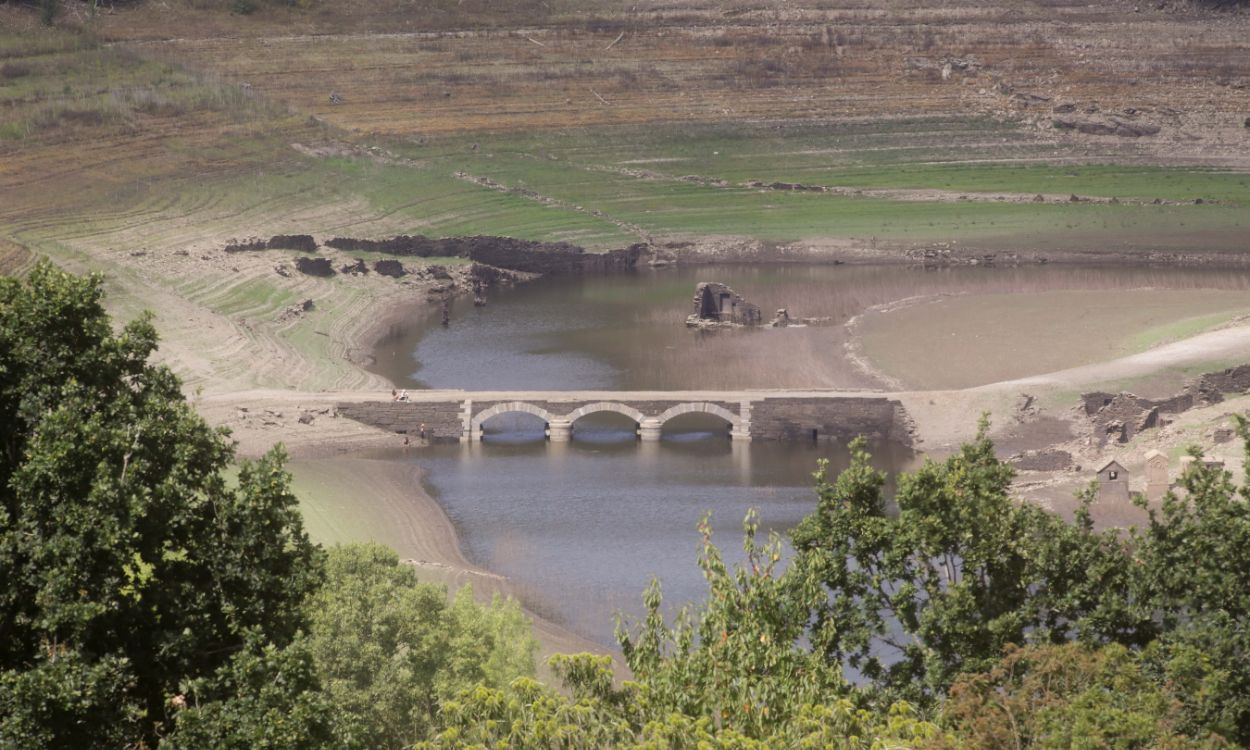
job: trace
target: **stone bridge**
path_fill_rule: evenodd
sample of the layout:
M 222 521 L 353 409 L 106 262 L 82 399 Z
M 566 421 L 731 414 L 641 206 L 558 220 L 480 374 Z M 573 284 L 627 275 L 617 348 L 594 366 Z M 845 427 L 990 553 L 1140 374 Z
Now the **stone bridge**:
M 507 413 L 529 413 L 544 420 L 550 441 L 571 440 L 578 420 L 590 414 L 609 412 L 625 415 L 634 421 L 640 440 L 658 441 L 668 420 L 689 413 L 709 414 L 724 421 L 727 435 L 734 440 L 831 440 L 848 441 L 859 435 L 911 445 L 912 425 L 900 402 L 884 396 L 864 393 L 813 391 L 534 392 L 479 392 L 436 390 L 411 391 L 406 403 L 388 400 L 344 402 L 336 405 L 340 415 L 401 434 L 417 434 L 424 425 L 427 437 L 440 442 L 480 440 L 486 420 Z

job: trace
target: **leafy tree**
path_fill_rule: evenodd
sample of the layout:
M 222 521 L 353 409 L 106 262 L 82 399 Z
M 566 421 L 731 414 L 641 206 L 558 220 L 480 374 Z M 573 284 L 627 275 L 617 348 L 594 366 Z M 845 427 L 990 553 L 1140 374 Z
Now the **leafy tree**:
M 1082 511 L 1073 526 L 1038 508 L 1013 501 L 1009 496 L 1012 468 L 996 459 L 984 419 L 977 437 L 944 463 L 927 462 L 917 472 L 899 477 L 895 513 L 889 513 L 882 492 L 885 475 L 871 467 L 861 441 L 852 444 L 852 463 L 831 485 L 818 473 L 819 508 L 792 533 L 797 555 L 793 576 L 818 581 L 827 594 L 815 607 L 812 642 L 832 665 L 847 664 L 887 695 L 925 702 L 943 694 L 960 672 L 989 669 L 1008 644 L 1024 644 L 1026 636 L 1058 642 L 1078 634 L 1098 637 L 1105 631 L 1134 633 L 1148 617 L 1124 603 L 1119 593 L 1129 587 L 1122 544 L 1114 533 L 1095 534 L 1087 511 Z
M 1140 580 L 1139 588 L 1150 603 L 1159 627 L 1163 676 L 1192 685 L 1184 701 L 1196 725 L 1217 729 L 1242 744 L 1250 744 L 1250 477 L 1240 489 L 1233 486 L 1229 472 L 1199 463 L 1182 476 L 1183 497 L 1169 492 L 1158 509 L 1149 509 L 1148 525 L 1134 536 L 1132 568 Z M 1250 421 L 1238 415 L 1236 427 L 1246 446 L 1246 465 L 1250 466 Z
M 730 572 L 713 542 L 707 518 L 700 523 L 703 547 L 699 562 L 708 585 L 707 598 L 697 612 L 697 623 L 692 625 L 690 609 L 683 608 L 670 628 L 660 612 L 662 601 L 659 583 L 654 581 L 643 596 L 647 614 L 634 635 L 618 620 L 617 635 L 626 660 L 642 687 L 640 697 L 645 711 L 660 715 L 676 713 L 710 722 L 713 727 L 730 730 L 750 738 L 763 739 L 791 721 L 806 708 L 848 690 L 838 667 L 831 668 L 820 655 L 800 646 L 810 614 L 822 593 L 818 587 L 795 588 L 775 570 L 781 559 L 781 542 L 774 534 L 764 545 L 756 542 L 758 523 L 753 510 L 744 521 L 745 563 Z
M 188 405 L 172 372 L 146 362 L 157 342 L 150 320 L 144 316 L 115 334 L 101 305 L 101 278 L 66 275 L 45 263 L 36 267 L 25 281 L 0 278 L 0 570 L 4 571 L 0 605 L 0 744 L 6 747 L 104 747 L 151 746 L 172 727 L 175 710 L 170 703 L 185 683 L 214 676 L 254 637 L 284 648 L 304 624 L 303 599 L 321 580 L 320 554 L 305 535 L 279 449 L 242 469 L 237 487 L 229 487 L 220 474 L 234 456 L 223 432 L 209 427 Z
M 553 657 L 551 664 L 572 696 L 564 696 L 525 677 L 502 690 L 478 686 L 444 705 L 439 732 L 430 740 L 417 745 L 418 750 L 507 748 L 511 750 L 590 750 L 634 748 L 638 750 L 767 750 L 771 748 L 804 748 L 828 750 L 870 750 L 920 748 L 954 740 L 943 736 L 937 726 L 919 719 L 910 707 L 899 703 L 884 715 L 857 708 L 849 700 L 832 696 L 820 704 L 796 704 L 785 723 L 774 722 L 763 735 L 751 736 L 710 717 L 670 710 L 646 700 L 646 681 L 613 688 L 609 657 L 584 654 Z
M 299 639 L 281 650 L 261 637 L 250 637 L 244 649 L 238 652 L 212 676 L 188 681 L 182 686 L 183 692 L 170 701 L 178 708 L 174 732 L 162 740 L 160 750 L 200 750 L 205 747 L 220 750 L 303 750 L 309 748 L 350 746 L 335 735 L 335 707 L 321 690 L 312 658 L 304 641 Z
M 470 587 L 463 587 L 449 606 L 445 588 L 418 582 L 414 569 L 401 563 L 393 551 L 375 543 L 335 547 L 328 553 L 326 585 L 310 599 L 306 608 L 311 622 L 309 646 L 327 695 L 339 714 L 341 735 L 358 746 L 372 748 L 406 748 L 427 734 L 443 700 L 475 684 L 500 688 L 519 676 L 533 674 L 536 645 L 528 621 L 516 602 L 496 600 L 489 606 L 476 605 Z
M 1227 747 L 1218 737 L 1190 738 L 1182 730 L 1185 719 L 1182 703 L 1172 691 L 1172 684 L 1157 681 L 1149 672 L 1141 655 L 1117 644 L 1096 648 L 1073 643 L 1008 649 L 1007 654 L 987 672 L 963 674 L 956 680 L 942 709 L 955 734 L 975 747 L 1016 748 L 1107 748 L 1111 749 Z

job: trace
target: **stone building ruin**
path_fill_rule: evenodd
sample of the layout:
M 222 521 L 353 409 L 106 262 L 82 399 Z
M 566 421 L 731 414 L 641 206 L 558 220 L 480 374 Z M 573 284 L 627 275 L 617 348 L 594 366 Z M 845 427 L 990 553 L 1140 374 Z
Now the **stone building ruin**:
M 1129 490 L 1129 473 L 1119 462 L 1112 460 L 1097 471 L 1098 500 L 1108 502 L 1129 502 L 1131 498 Z
M 727 285 L 717 282 L 700 282 L 696 287 L 693 299 L 693 312 L 687 319 L 687 325 L 693 327 L 730 327 L 759 326 L 763 320 L 762 312 L 758 306 L 748 302 Z

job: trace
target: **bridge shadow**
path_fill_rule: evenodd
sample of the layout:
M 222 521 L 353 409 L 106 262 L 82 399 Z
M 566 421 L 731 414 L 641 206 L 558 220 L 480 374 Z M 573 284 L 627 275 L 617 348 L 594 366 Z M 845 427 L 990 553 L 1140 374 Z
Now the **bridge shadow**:
M 694 412 L 676 416 L 665 422 L 662 428 L 662 442 L 681 444 L 707 440 L 729 439 L 732 425 L 729 421 L 717 415 L 704 412 Z
M 546 420 L 536 415 L 522 412 L 507 412 L 489 418 L 482 423 L 482 442 L 501 444 L 516 444 L 546 441 Z
M 638 422 L 629 415 L 615 412 L 593 412 L 577 419 L 572 424 L 572 440 L 576 443 L 588 443 L 597 445 L 631 443 L 638 439 Z

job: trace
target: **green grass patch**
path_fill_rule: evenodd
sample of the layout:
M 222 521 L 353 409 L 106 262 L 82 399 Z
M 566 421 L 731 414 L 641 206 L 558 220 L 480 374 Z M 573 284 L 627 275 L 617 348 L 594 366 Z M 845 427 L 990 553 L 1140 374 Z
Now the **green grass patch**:
M 1247 310 L 1231 310 L 1186 318 L 1144 330 L 1131 337 L 1125 347 L 1129 353 L 1140 352 L 1157 346 L 1191 337 L 1218 327 L 1238 317 L 1246 314 Z

